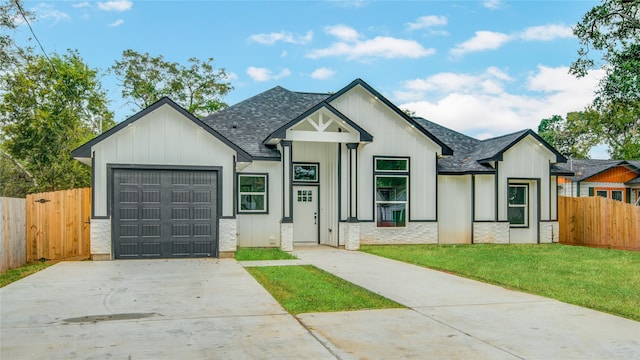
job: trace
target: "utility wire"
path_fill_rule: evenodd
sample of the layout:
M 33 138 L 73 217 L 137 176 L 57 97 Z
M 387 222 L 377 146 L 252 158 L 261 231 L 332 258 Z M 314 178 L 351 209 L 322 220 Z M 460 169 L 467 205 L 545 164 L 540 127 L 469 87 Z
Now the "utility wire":
M 71 90 L 60 73 L 51 59 L 48 55 L 44 48 L 42 44 L 35 33 L 19 1 L 20 0 L 14 0 L 14 4 L 15 3 L 20 14 L 28 26 L 30 31 L 47 61 L 64 86 L 68 90 L 69 96 L 73 94 Z M 92 119 L 93 121 L 93 116 L 90 115 L 84 107 L 80 106 L 80 109 L 91 123 Z M 100 118 L 100 122 L 99 129 L 97 129 L 100 134 L 103 132 L 102 127 L 102 116 L 97 116 Z

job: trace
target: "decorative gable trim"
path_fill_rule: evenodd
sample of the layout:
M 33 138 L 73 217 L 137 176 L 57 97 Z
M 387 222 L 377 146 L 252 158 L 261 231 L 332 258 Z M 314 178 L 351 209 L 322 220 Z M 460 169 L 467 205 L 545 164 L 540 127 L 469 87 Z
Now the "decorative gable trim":
M 238 156 L 238 161 L 243 162 L 251 162 L 252 158 L 248 153 L 233 143 L 186 110 L 167 97 L 163 97 L 151 105 L 125 120 L 98 136 L 77 148 L 72 151 L 73 158 L 91 158 L 91 148 L 102 141 L 118 132 L 129 125 L 151 113 L 164 105 L 168 105 L 194 123 L 229 147 L 237 152 Z
M 263 143 L 267 144 L 277 139 L 286 139 L 286 131 L 289 129 L 302 122 L 315 113 L 324 109 L 330 112 L 338 118 L 343 121 L 358 132 L 360 136 L 359 138 L 360 142 L 369 142 L 373 141 L 373 136 L 350 119 L 325 101 L 319 103 L 294 119 L 290 121 L 276 130 L 264 139 Z
M 556 163 L 566 163 L 567 159 L 552 146 L 549 144 L 536 133 L 529 129 L 524 132 L 518 137 L 506 146 L 490 157 L 477 160 L 481 163 L 485 163 L 491 161 L 502 161 L 504 152 L 505 152 L 515 145 L 528 136 L 532 136 L 534 139 L 547 148 L 551 152 L 556 155 Z
M 453 150 L 443 142 L 419 124 L 412 118 L 405 113 L 381 94 L 360 78 L 358 78 L 342 89 L 325 100 L 325 102 L 329 103 L 341 96 L 358 85 L 362 87 L 383 103 L 389 108 L 410 124 L 412 125 L 419 131 L 441 147 L 442 155 L 453 155 Z

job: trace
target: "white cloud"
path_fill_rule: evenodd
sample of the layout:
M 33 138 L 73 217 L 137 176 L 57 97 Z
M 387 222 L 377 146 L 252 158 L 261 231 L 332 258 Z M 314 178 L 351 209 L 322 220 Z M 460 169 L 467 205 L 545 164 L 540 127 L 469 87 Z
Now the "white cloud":
M 124 20 L 123 19 L 119 19 L 114 22 L 108 25 L 111 27 L 117 27 L 123 24 L 124 22 Z
M 553 40 L 557 38 L 568 38 L 573 37 L 573 33 L 571 28 L 567 26 L 560 24 L 550 24 L 548 25 L 536 26 L 527 28 L 520 36 L 521 39 L 531 41 L 548 41 Z
M 133 5 L 132 1 L 126 0 L 111 0 L 113 1 L 99 2 L 98 3 L 98 8 L 101 10 L 108 11 L 112 11 L 123 12 L 131 9 Z
M 39 20 L 52 19 L 54 24 L 63 21 L 70 21 L 71 17 L 68 14 L 58 10 L 52 5 L 43 3 L 40 3 L 32 9 L 36 14 L 36 18 Z
M 329 78 L 335 74 L 335 71 L 330 68 L 324 67 L 322 67 L 317 69 L 311 73 L 311 78 L 319 80 L 325 80 Z
M 360 8 L 368 5 L 367 1 L 363 0 L 349 0 L 345 1 L 331 1 L 331 4 L 335 4 L 337 6 L 345 8 Z
M 416 22 L 406 24 L 409 30 L 415 30 L 432 27 L 437 26 L 442 26 L 447 24 L 447 18 L 444 16 L 435 16 L 423 16 L 417 19 Z
M 486 0 L 483 2 L 483 6 L 489 9 L 497 9 L 501 7 L 502 5 L 502 1 L 500 0 Z
M 514 81 L 511 77 L 501 70 L 495 67 L 489 67 L 483 73 L 475 75 L 469 74 L 445 72 L 436 74 L 423 79 L 416 79 L 405 81 L 402 90 L 395 93 L 395 98 L 401 101 L 412 101 L 426 97 L 427 93 L 444 94 L 461 92 L 464 93 L 481 92 L 488 93 L 499 93 L 503 91 L 504 83 Z
M 361 37 L 356 30 L 344 25 L 338 25 L 325 28 L 325 32 L 338 38 L 340 41 L 333 43 L 328 48 L 315 49 L 307 53 L 306 57 L 314 59 L 335 56 L 344 56 L 349 60 L 359 59 L 365 61 L 377 58 L 417 58 L 432 55 L 436 52 L 435 49 L 427 49 L 417 42 L 412 40 L 401 39 L 385 36 L 380 36 L 367 40 L 360 40 Z
M 359 36 L 358 32 L 354 29 L 345 25 L 336 25 L 334 26 L 328 26 L 324 29 L 327 34 L 337 37 L 340 40 L 348 42 L 354 42 L 358 41 Z
M 504 33 L 488 31 L 476 31 L 474 37 L 462 43 L 458 44 L 452 49 L 450 51 L 451 54 L 459 56 L 467 53 L 488 50 L 493 50 L 498 48 L 512 39 L 512 37 Z
M 238 75 L 234 72 L 228 72 L 230 73 L 226 73 L 226 77 L 223 78 L 224 81 L 231 81 L 236 80 L 238 79 Z
M 305 44 L 311 41 L 313 37 L 313 33 L 311 30 L 304 35 L 294 35 L 289 32 L 282 31 L 280 32 L 264 33 L 251 35 L 249 38 L 250 41 L 255 42 L 266 45 L 270 45 L 274 44 L 279 41 L 295 44 Z
M 592 71 L 586 77 L 578 79 L 568 73 L 568 67 L 553 67 L 540 66 L 525 79 L 514 79 L 500 69 L 489 67 L 483 74 L 469 74 L 439 73 L 424 79 L 416 79 L 405 81 L 401 90 L 395 93 L 396 100 L 405 102 L 399 107 L 414 110 L 416 114 L 458 131 L 473 135 L 478 138 L 487 138 L 529 128 L 536 130 L 541 119 L 557 114 L 564 115 L 568 112 L 581 110 L 592 102 L 598 81 L 604 75 L 602 70 Z M 507 82 L 524 82 L 528 92 L 521 93 L 505 90 Z
M 288 76 L 291 74 L 290 70 L 285 68 L 279 74 L 275 74 L 270 70 L 266 68 L 261 68 L 250 66 L 252 67 L 247 68 L 247 74 L 255 81 L 259 82 L 263 82 L 271 80 L 277 80 Z
M 88 7 L 90 6 L 89 2 L 85 1 L 84 2 L 76 3 L 72 4 L 72 7 L 77 8 L 83 8 Z

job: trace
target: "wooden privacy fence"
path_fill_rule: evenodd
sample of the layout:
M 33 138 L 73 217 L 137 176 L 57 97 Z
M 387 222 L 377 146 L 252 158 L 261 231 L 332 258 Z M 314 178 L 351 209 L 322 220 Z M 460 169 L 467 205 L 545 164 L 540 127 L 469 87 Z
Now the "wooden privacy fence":
M 12 198 L 0 197 L 0 272 L 19 267 L 26 263 L 26 247 L 25 238 L 26 220 L 25 199 L 21 198 Z
M 90 233 L 91 201 L 91 188 L 76 189 L 27 195 L 26 202 L 26 245 L 27 263 L 41 259 L 56 260 L 75 258 L 90 258 Z
M 640 250 L 640 206 L 601 197 L 592 196 L 575 198 L 567 197 L 559 197 L 558 202 L 559 229 L 560 243 L 569 244 L 632 250 Z

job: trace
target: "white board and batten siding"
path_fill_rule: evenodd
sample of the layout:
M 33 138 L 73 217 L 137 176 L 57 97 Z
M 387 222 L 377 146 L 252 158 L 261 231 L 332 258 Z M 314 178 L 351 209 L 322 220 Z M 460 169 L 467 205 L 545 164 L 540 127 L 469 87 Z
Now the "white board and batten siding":
M 362 145 L 358 148 L 358 216 L 360 220 L 374 220 L 374 179 L 373 156 L 394 156 L 410 158 L 410 206 L 408 219 L 423 220 L 436 220 L 436 159 L 441 150 L 438 145 L 390 109 L 383 103 L 361 87 L 357 86 L 335 100 L 330 104 L 351 119 L 373 136 L 373 142 Z
M 243 247 L 263 247 L 270 246 L 275 247 L 280 246 L 280 222 L 282 218 L 282 163 L 279 161 L 254 161 L 250 165 L 238 172 L 239 175 L 246 174 L 268 174 L 267 195 L 267 202 L 268 214 L 244 214 L 239 211 L 236 217 L 238 230 L 237 235 L 238 246 Z
M 491 174 L 492 175 L 475 175 L 474 206 L 474 215 L 475 217 L 474 221 L 496 221 L 496 212 L 495 175 Z
M 441 153 L 441 147 L 414 127 L 377 98 L 360 86 L 355 86 L 330 104 L 344 114 L 373 136 L 373 143 L 362 144 L 358 147 L 357 204 L 361 243 L 383 243 L 391 240 L 402 243 L 431 243 L 437 241 L 436 207 L 436 183 L 437 179 L 436 166 L 437 154 Z M 377 228 L 375 224 L 374 157 L 386 157 L 409 157 L 409 205 L 406 228 Z M 348 158 L 343 146 L 342 161 L 342 183 L 341 216 L 343 221 L 348 215 Z
M 471 201 L 472 197 L 472 182 L 471 175 L 440 175 L 438 186 L 438 235 L 440 244 L 452 244 L 471 243 L 472 221 L 472 205 Z
M 108 183 L 107 164 L 124 164 L 170 166 L 218 166 L 223 168 L 220 184 L 226 190 L 222 192 L 222 216 L 232 216 L 234 198 L 232 189 L 233 179 L 233 159 L 235 151 L 209 133 L 168 105 L 164 105 L 120 130 L 92 147 L 94 154 L 94 216 L 106 216 L 108 207 L 107 190 Z
M 555 181 L 551 185 L 550 163 L 555 161 L 556 155 L 529 135 L 503 153 L 503 161 L 499 161 L 498 176 L 498 221 L 508 221 L 507 211 L 508 207 L 507 192 L 509 182 L 529 185 L 529 224 L 528 228 L 521 228 L 511 227 L 510 232 L 510 243 L 536 243 L 538 239 L 538 221 L 550 221 L 557 211 L 555 202 L 550 199 L 551 186 L 555 186 Z

